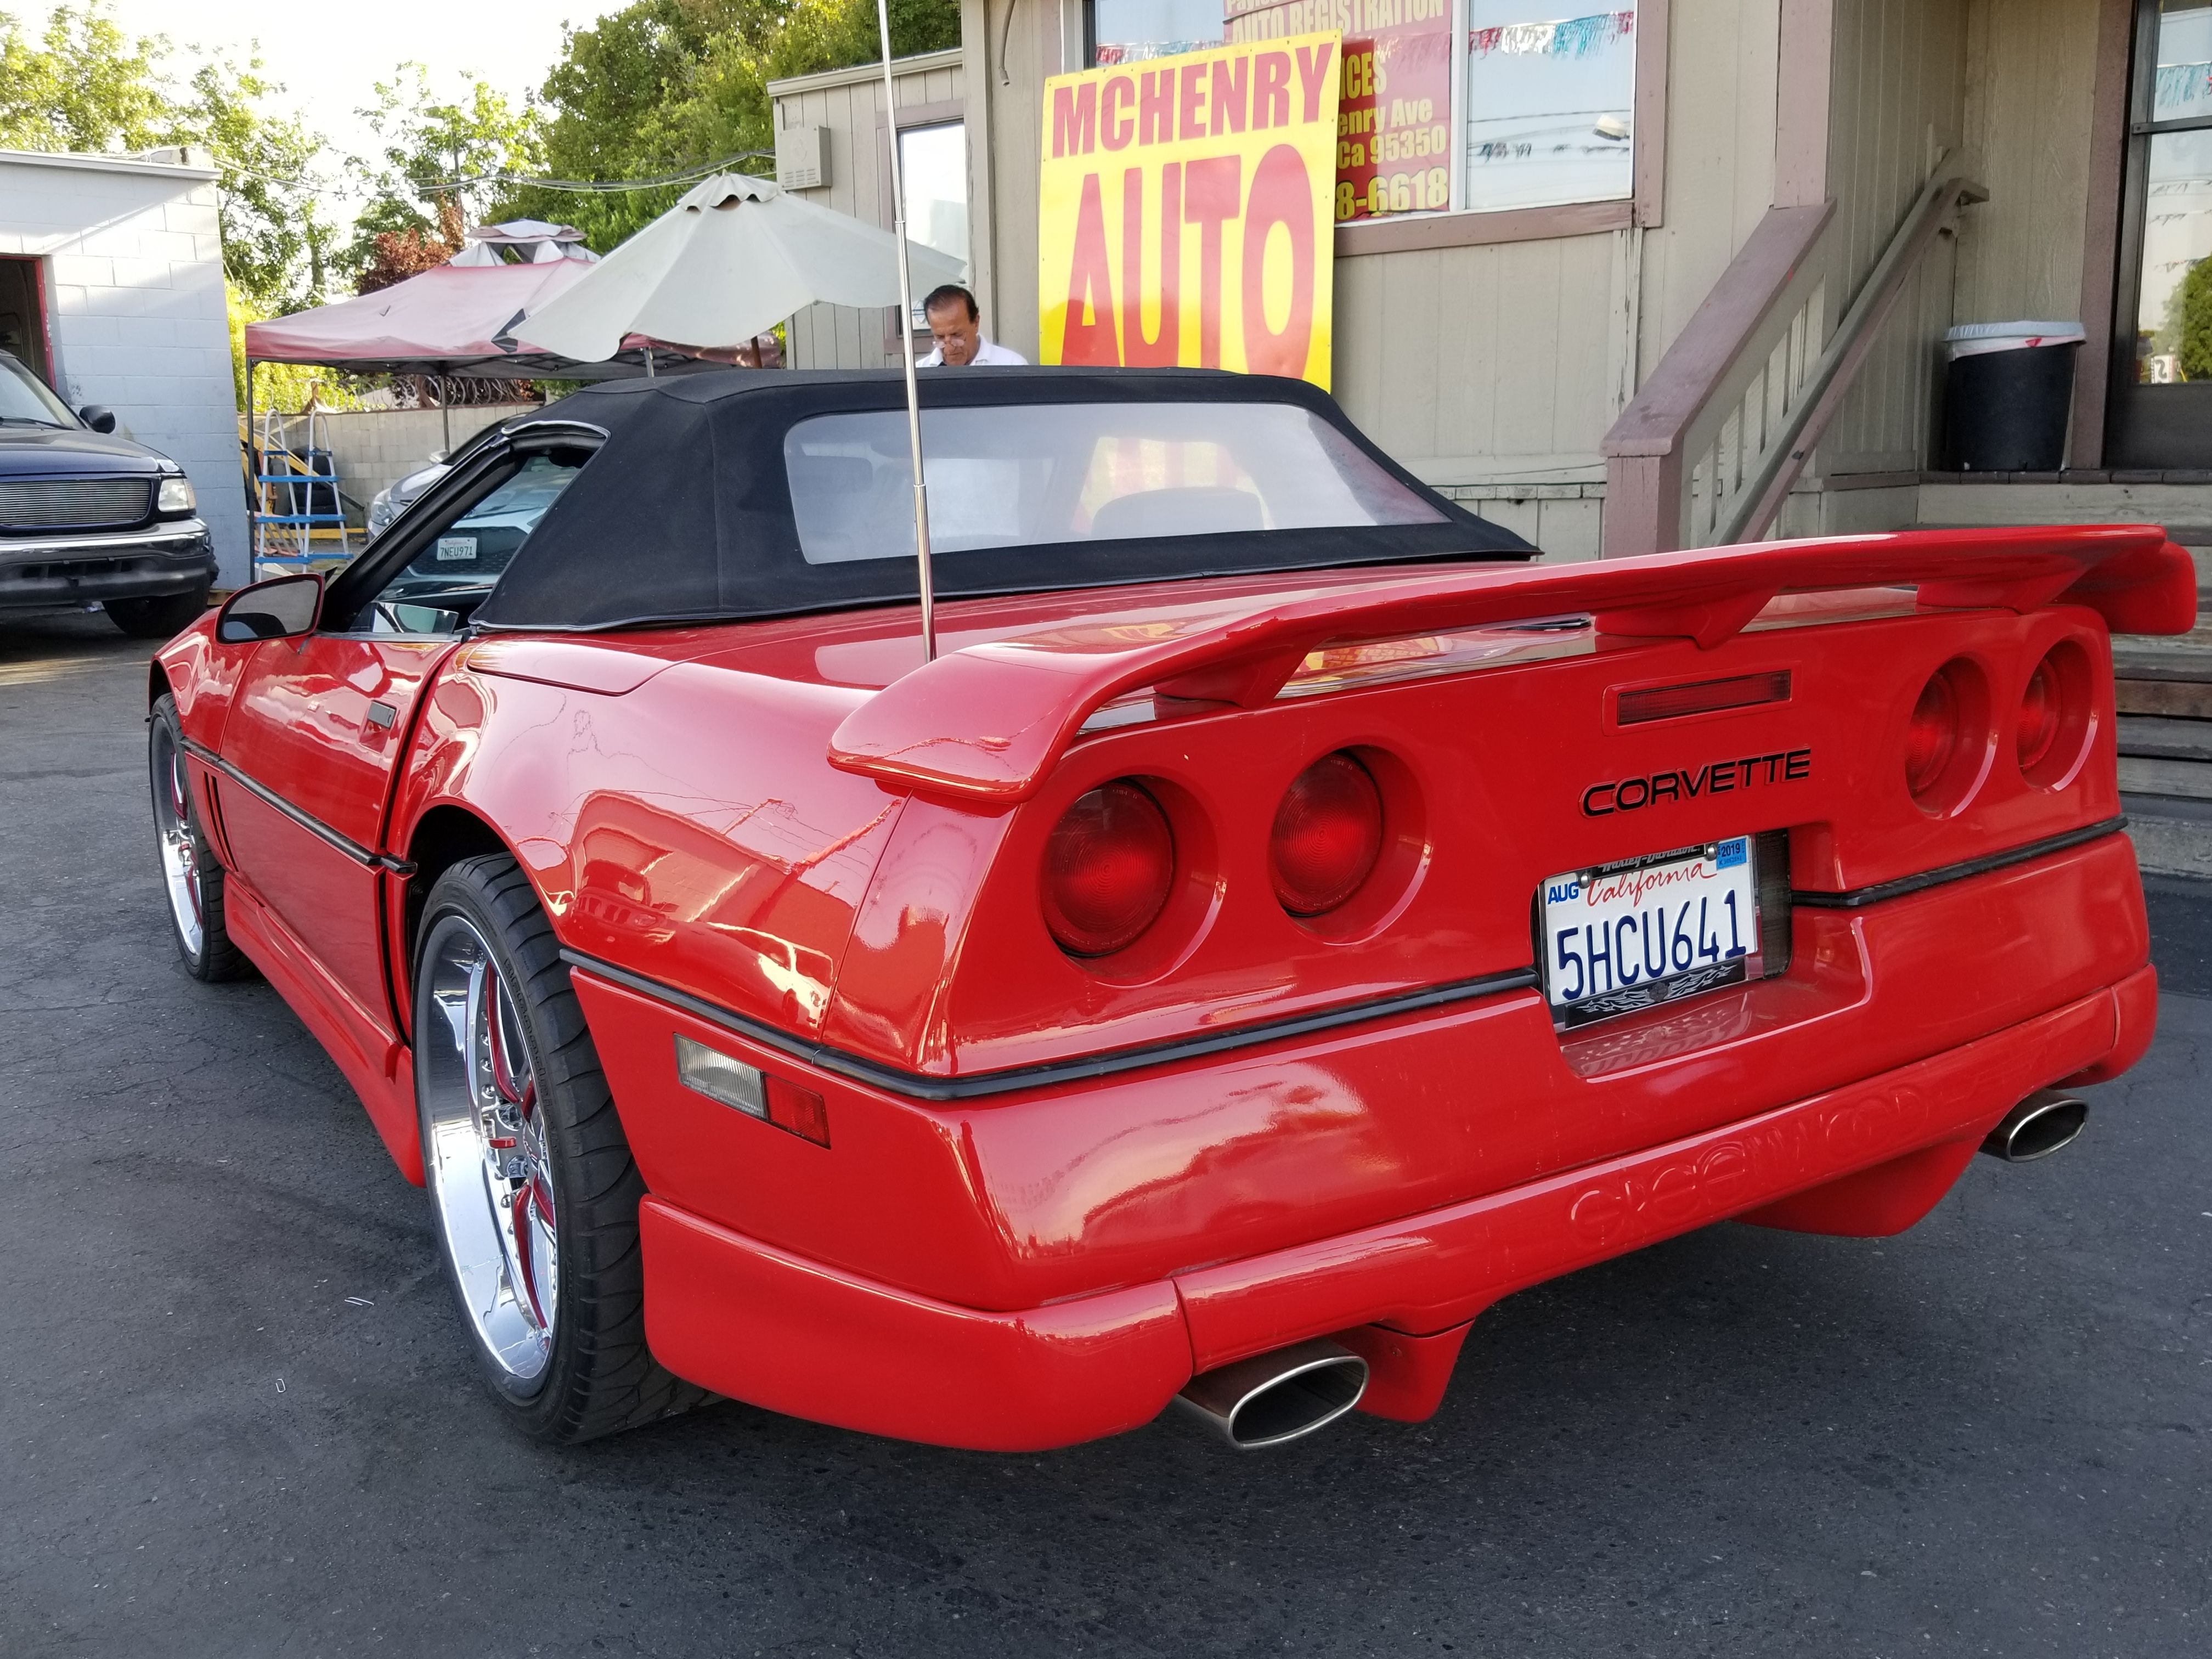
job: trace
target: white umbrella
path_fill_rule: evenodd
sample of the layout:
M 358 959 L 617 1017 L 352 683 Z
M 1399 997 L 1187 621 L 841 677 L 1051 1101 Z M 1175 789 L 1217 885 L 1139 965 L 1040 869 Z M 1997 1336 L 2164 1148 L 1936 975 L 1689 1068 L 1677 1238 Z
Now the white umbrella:
M 786 193 L 773 181 L 724 173 L 697 185 L 671 210 L 628 239 L 573 284 L 513 327 L 511 333 L 538 348 L 591 362 L 613 357 L 629 335 L 708 350 L 742 344 L 816 301 L 860 307 L 897 307 L 901 295 L 894 236 L 882 229 Z M 917 281 L 933 286 L 963 280 L 966 267 L 951 256 L 909 240 L 908 255 Z

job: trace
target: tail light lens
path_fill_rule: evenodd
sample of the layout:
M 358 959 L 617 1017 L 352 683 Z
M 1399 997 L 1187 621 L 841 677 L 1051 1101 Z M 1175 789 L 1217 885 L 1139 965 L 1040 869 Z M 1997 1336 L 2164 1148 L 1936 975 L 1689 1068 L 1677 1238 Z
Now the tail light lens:
M 1161 912 L 1170 893 L 1175 866 L 1174 840 L 1165 813 L 1151 794 L 1126 778 L 1101 786 L 1079 797 L 1055 825 L 1047 843 L 1043 871 L 1042 906 L 1048 927 L 1061 948 L 1077 956 L 1104 956 L 1134 941 Z
M 2059 733 L 2062 718 L 2062 694 L 2058 674 L 2051 658 L 2047 657 L 2039 663 L 2024 691 L 2017 723 L 2016 741 L 2018 763 L 2023 773 L 2033 773 L 2050 756 Z
M 1909 788 L 1916 798 L 1928 797 L 1944 777 L 1959 748 L 1961 724 L 1960 700 L 1948 666 L 1929 678 L 1920 695 L 1911 717 L 1905 744 L 1905 771 Z
M 1315 762 L 1292 781 L 1277 808 L 1269 845 L 1270 873 L 1277 898 L 1293 916 L 1314 916 L 1340 906 L 1360 887 L 1376 864 L 1383 841 L 1381 793 L 1368 770 L 1351 754 L 1338 750 Z

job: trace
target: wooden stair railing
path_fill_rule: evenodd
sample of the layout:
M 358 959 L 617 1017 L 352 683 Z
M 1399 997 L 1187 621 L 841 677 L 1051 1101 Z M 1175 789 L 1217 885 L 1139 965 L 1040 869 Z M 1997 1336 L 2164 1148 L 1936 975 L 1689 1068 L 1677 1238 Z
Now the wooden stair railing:
M 1755 539 L 1765 532 L 1851 386 L 1882 325 L 1939 235 L 1954 226 L 1958 210 L 1987 194 L 1954 171 L 1939 170 L 1921 191 L 1864 281 L 1832 337 L 1823 340 L 1826 307 L 1825 244 L 1832 222 L 1833 204 L 1771 209 L 1603 441 L 1607 471 L 1602 552 L 1611 557 Z

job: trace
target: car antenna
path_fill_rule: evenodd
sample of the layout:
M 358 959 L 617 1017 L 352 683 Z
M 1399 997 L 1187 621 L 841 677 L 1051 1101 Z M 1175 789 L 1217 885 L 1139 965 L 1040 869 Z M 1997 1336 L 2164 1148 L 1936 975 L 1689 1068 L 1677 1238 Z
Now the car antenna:
M 923 656 L 926 664 L 935 656 L 932 553 L 912 324 L 912 298 L 901 161 L 896 120 L 896 100 L 886 0 L 877 0 L 887 119 L 890 122 L 890 176 L 894 216 L 894 240 L 899 283 L 900 325 L 912 469 Z

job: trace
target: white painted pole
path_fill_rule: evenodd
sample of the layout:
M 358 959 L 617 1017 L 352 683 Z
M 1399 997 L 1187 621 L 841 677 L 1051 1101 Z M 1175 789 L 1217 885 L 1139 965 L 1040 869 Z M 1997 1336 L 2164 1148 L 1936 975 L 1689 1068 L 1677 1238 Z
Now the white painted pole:
M 932 554 L 912 324 L 912 298 L 891 49 L 886 0 L 877 0 L 883 67 L 899 294 L 898 334 L 901 341 L 909 430 L 924 662 L 933 660 L 935 654 Z

